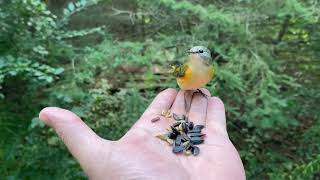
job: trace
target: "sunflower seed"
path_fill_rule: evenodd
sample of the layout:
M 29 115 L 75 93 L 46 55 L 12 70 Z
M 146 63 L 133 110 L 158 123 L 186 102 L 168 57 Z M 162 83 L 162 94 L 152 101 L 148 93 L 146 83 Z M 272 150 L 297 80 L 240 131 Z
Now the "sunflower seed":
M 190 142 L 191 141 L 186 141 L 182 143 L 183 146 L 187 146 Z
M 203 143 L 205 134 L 202 134 L 201 131 L 204 127 L 203 125 L 196 125 L 191 121 L 189 121 L 187 116 L 186 115 L 182 115 L 181 119 L 177 114 L 173 113 L 171 113 L 169 109 L 168 111 L 164 111 L 163 110 L 162 115 L 166 117 L 171 117 L 176 120 L 167 130 L 167 134 L 161 134 L 155 137 L 167 142 L 168 144 L 173 146 L 172 149 L 173 153 L 178 153 L 183 151 L 185 155 L 189 155 L 192 154 L 196 156 L 200 153 L 200 148 L 193 145 L 197 145 Z M 155 122 L 161 119 L 162 118 L 159 117 L 152 119 L 151 122 Z
M 178 121 L 179 122 L 176 122 L 171 126 L 175 127 L 180 125 L 182 123 Z
M 166 141 L 167 141 L 168 137 L 166 134 L 162 134 L 155 136 L 161 140 Z
M 176 137 L 175 144 L 179 146 L 180 146 L 182 141 L 182 137 L 183 136 L 179 135 Z
M 191 137 L 191 142 L 195 145 L 200 144 L 204 142 L 204 139 L 200 137 Z
M 200 137 L 205 135 L 201 133 L 200 133 L 188 133 L 188 136 L 193 137 Z
M 166 141 L 171 145 L 173 145 L 174 141 L 171 139 L 167 138 Z
M 171 110 L 167 110 L 165 117 L 167 118 L 171 118 L 172 116 Z
M 186 141 L 190 141 L 191 140 L 189 136 L 184 133 L 181 134 L 183 140 Z
M 173 150 L 174 153 L 177 153 L 182 151 L 186 148 L 183 146 L 178 146 L 174 145 Z
M 187 125 L 186 123 L 181 123 L 181 127 L 183 132 L 187 133 L 188 130 Z
M 175 139 L 177 136 L 175 133 L 171 132 L 169 133 L 168 134 L 168 138 L 173 139 Z
M 194 126 L 193 122 L 188 122 L 188 126 L 189 130 L 191 130 L 195 127 Z
M 195 146 L 193 146 L 192 149 L 192 153 L 195 157 L 196 156 L 200 153 L 200 151 L 199 147 Z
M 160 120 L 160 117 L 156 117 L 152 119 L 151 120 L 152 124 L 153 123 Z
M 177 135 L 181 133 L 177 130 L 177 129 L 172 126 L 171 125 L 172 132 L 176 134 Z
M 187 141 L 182 144 L 185 146 L 185 150 L 189 150 L 192 146 L 194 144 L 189 141 Z
M 192 154 L 192 151 L 190 150 L 185 150 L 184 152 L 185 156 L 186 154 L 187 156 Z
M 205 127 L 202 125 L 197 125 L 193 127 L 195 128 L 193 129 L 199 129 L 201 130 Z
M 201 129 L 193 129 L 188 132 L 190 133 L 200 133 L 201 131 Z

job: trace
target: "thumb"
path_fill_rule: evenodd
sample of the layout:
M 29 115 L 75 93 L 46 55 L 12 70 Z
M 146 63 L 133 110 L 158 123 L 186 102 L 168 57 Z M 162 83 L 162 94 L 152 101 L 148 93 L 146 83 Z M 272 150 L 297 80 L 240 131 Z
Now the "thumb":
M 101 138 L 92 131 L 80 118 L 70 111 L 63 109 L 55 107 L 47 107 L 42 110 L 39 114 L 39 118 L 46 124 L 53 128 L 68 148 L 71 153 L 80 163 L 82 165 L 90 163 L 89 161 L 91 160 L 94 154 L 98 151 L 101 146 L 103 139 Z

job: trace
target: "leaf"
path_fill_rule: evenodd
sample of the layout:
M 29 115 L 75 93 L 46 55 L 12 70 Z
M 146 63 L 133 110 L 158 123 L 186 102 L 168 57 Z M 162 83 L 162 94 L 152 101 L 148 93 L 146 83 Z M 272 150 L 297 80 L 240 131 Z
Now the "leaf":
M 261 128 L 271 128 L 273 125 L 273 123 L 271 119 L 262 119 L 261 121 L 260 119 L 260 124 Z
M 60 140 L 58 137 L 54 136 L 50 138 L 47 140 L 47 142 L 48 144 L 53 146 L 58 145 L 58 144 Z
M 64 72 L 64 68 L 58 68 L 54 70 L 54 74 L 57 75 L 62 74 L 60 73 Z
M 71 111 L 78 115 L 80 117 L 85 117 L 85 111 L 83 107 L 76 106 L 72 108 Z
M 84 6 L 85 6 L 87 2 L 87 0 L 82 0 L 80 1 L 83 7 Z
M 48 76 L 44 79 L 49 83 L 53 82 L 53 77 L 49 76 Z
M 68 4 L 68 8 L 72 13 L 75 9 L 75 6 L 72 2 Z
M 34 117 L 31 121 L 30 128 L 32 129 L 36 127 L 38 127 L 42 128 L 46 125 L 37 117 Z
M 69 15 L 70 13 L 68 9 L 63 9 L 63 14 L 65 15 Z

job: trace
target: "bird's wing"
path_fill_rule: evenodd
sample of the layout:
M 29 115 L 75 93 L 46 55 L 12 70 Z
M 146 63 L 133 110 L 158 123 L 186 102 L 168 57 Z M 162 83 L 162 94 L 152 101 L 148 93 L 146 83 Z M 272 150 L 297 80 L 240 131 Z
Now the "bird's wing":
M 180 65 L 182 64 L 174 64 L 176 65 L 171 65 L 173 71 L 172 73 L 175 77 L 180 78 L 185 76 L 185 73 L 188 68 L 188 65 L 186 64 Z
M 211 65 L 209 71 L 210 80 L 211 79 L 213 79 L 214 75 L 214 69 L 213 65 Z

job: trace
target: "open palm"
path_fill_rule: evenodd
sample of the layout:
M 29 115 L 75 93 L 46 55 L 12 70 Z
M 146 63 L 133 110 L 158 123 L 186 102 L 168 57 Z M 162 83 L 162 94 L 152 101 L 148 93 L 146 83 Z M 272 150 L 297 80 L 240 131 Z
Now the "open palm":
M 208 90 L 202 89 L 209 97 L 205 98 L 199 94 L 194 95 L 188 116 L 190 120 L 197 124 L 205 125 L 203 131 L 206 135 L 204 144 L 199 145 L 200 153 L 198 156 L 186 156 L 183 154 L 173 154 L 171 146 L 153 136 L 164 133 L 166 128 L 170 127 L 174 120 L 160 116 L 162 110 L 170 110 L 179 115 L 185 114 L 184 91 L 177 91 L 173 89 L 167 89 L 159 94 L 132 128 L 119 141 L 111 141 L 103 139 L 96 135 L 81 119 L 71 112 L 63 109 L 51 107 L 43 109 L 40 113 L 40 119 L 50 126 L 54 128 L 75 158 L 76 158 L 90 179 L 188 179 L 245 179 L 244 170 L 242 163 L 236 150 L 230 141 L 226 129 L 226 125 L 224 105 L 220 99 L 215 97 L 210 97 Z M 162 117 L 159 121 L 153 123 L 149 121 L 155 117 Z

